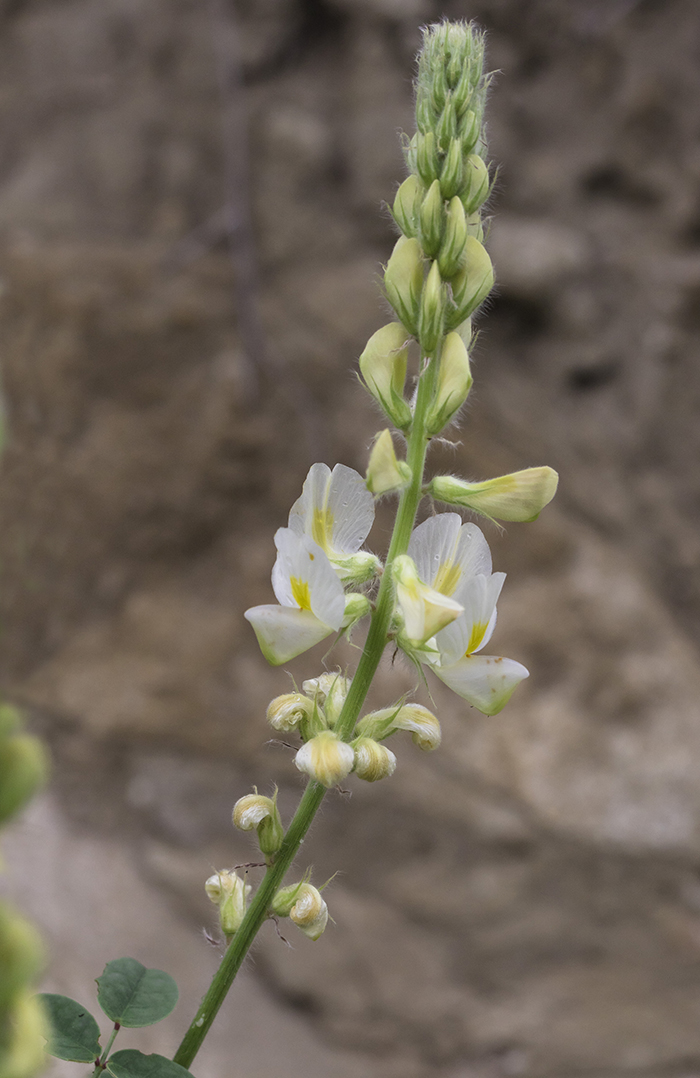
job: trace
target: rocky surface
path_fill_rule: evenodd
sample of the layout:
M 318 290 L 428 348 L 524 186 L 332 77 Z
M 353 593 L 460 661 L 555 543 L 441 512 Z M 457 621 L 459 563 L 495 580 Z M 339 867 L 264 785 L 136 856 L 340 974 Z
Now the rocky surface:
M 56 954 L 49 984 L 87 999 L 104 960 L 126 952 L 176 972 L 191 1005 L 202 990 L 215 953 L 199 932 L 212 918 L 200 886 L 212 868 L 250 859 L 250 847 L 229 829 L 230 804 L 253 784 L 278 783 L 285 813 L 301 789 L 287 749 L 266 745 L 265 703 L 289 684 L 286 672 L 266 669 L 240 613 L 268 596 L 273 540 L 313 458 L 362 467 L 378 419 L 356 383 L 352 364 L 385 313 L 375 282 L 393 239 L 382 205 L 403 175 L 397 129 L 411 127 L 410 81 L 420 22 L 442 15 L 476 17 L 489 31 L 489 65 L 499 70 L 489 112 L 490 152 L 499 166 L 489 244 L 499 280 L 475 351 L 475 389 L 456 446 L 436 448 L 430 465 L 480 477 L 547 462 L 562 473 L 558 502 L 536 524 L 489 531 L 496 567 L 508 571 L 495 646 L 528 665 L 532 676 L 497 720 L 476 716 L 440 686 L 432 687 L 444 729 L 444 749 L 426 758 L 406 741 L 392 782 L 330 798 L 303 852 L 319 880 L 340 873 L 327 892 L 335 922 L 319 943 L 296 939 L 290 951 L 268 925 L 199 1078 L 270 1073 L 417 1078 L 696 1078 L 700 1073 L 700 794 L 698 375 L 695 353 L 700 299 L 700 131 L 697 124 L 698 7 L 693 0 L 540 0 L 434 4 L 428 0 L 270 0 L 235 3 L 7 0 L 0 7 L 0 235 L 3 379 L 10 426 L 0 497 L 1 682 L 50 741 L 56 760 L 54 789 L 7 841 L 12 890 L 42 922 Z M 412 686 L 410 672 L 386 661 L 374 694 L 383 705 Z M 321 650 L 289 665 L 296 678 L 318 672 Z M 387 541 L 387 515 L 380 515 L 370 542 L 380 552 Z M 174 1042 L 187 1016 L 180 1013 L 154 1046 Z M 231 258 L 224 225 L 236 226 Z

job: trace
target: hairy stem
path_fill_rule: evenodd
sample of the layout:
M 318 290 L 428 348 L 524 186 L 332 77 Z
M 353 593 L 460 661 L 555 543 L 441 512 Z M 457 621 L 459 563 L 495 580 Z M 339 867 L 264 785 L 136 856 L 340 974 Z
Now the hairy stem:
M 412 427 L 408 442 L 407 460 L 412 472 L 411 482 L 403 492 L 400 500 L 384 572 L 364 649 L 336 727 L 341 738 L 350 739 L 387 642 L 393 608 L 393 583 L 391 577 L 391 564 L 395 557 L 406 552 L 418 507 L 422 497 L 423 475 L 428 442 L 425 430 L 427 413 L 434 390 L 437 355 L 421 375 Z M 270 905 L 296 855 L 326 792 L 320 783 L 310 780 L 273 864 L 268 869 L 237 932 L 232 940 L 204 998 L 174 1057 L 174 1061 L 188 1069 L 201 1046 L 261 926 L 267 918 Z

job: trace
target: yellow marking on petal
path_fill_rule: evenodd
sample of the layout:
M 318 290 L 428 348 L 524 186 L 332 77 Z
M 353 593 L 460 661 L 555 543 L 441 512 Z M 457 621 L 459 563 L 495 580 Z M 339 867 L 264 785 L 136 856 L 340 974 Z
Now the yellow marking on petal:
M 293 598 L 301 610 L 311 610 L 311 604 L 309 583 L 296 577 L 290 577 L 290 581 Z
M 488 627 L 488 624 L 475 622 L 472 627 L 469 641 L 465 656 L 466 657 L 470 656 L 480 645 Z
M 333 515 L 328 508 L 322 509 L 314 509 L 311 531 L 311 538 L 326 552 L 330 551 L 334 520 Z
M 462 576 L 461 566 L 450 559 L 441 564 L 436 575 L 433 585 L 434 589 L 449 597 L 453 595 Z

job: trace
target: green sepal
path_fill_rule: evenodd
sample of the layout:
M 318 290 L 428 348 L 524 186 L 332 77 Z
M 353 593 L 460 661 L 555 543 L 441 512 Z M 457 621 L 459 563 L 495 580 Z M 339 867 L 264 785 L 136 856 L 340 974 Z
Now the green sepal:
M 71 998 L 57 994 L 44 993 L 39 995 L 50 1025 L 50 1034 L 46 1047 L 46 1051 L 57 1058 L 82 1063 L 93 1063 L 99 1058 L 101 1047 L 99 1042 L 100 1032 L 97 1022 L 88 1010 Z
M 178 989 L 174 980 L 168 973 L 154 969 L 148 969 L 134 958 L 122 958 L 107 963 L 103 974 L 97 979 L 98 991 L 98 1003 L 106 1015 L 116 1023 L 129 1028 L 138 1028 L 154 1024 L 166 1017 L 174 1008 L 178 1000 Z
M 192 1078 L 191 1072 L 175 1062 L 157 1054 L 146 1055 L 136 1049 L 124 1049 L 114 1053 L 107 1062 L 107 1071 L 115 1078 L 188 1078 Z

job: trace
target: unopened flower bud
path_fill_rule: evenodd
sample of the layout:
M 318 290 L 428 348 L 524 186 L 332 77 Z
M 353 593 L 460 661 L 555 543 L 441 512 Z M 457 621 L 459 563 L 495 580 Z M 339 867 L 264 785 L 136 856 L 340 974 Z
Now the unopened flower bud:
M 406 429 L 411 423 L 411 410 L 403 395 L 407 361 L 407 332 L 403 325 L 393 322 L 378 330 L 371 336 L 359 360 L 361 374 L 368 389 L 394 424 L 400 429 Z M 420 275 L 422 286 L 422 267 Z
M 471 214 L 481 206 L 488 196 L 490 187 L 490 179 L 488 169 L 482 158 L 477 155 L 472 154 L 467 159 L 465 167 L 465 177 L 464 188 L 460 195 L 467 213 Z
M 247 911 L 247 901 L 251 888 L 233 870 L 223 870 L 214 874 L 206 881 L 205 888 L 207 895 L 213 903 L 219 906 L 219 913 L 221 928 L 227 938 L 233 936 L 240 926 Z
M 292 908 L 300 896 L 301 889 L 308 881 L 305 879 L 294 884 L 288 885 L 279 889 L 275 894 L 270 905 L 270 911 L 275 915 L 281 917 L 288 917 Z
M 445 213 L 443 197 L 441 191 L 440 182 L 436 179 L 430 186 L 421 204 L 419 217 L 420 223 L 420 239 L 423 250 L 428 257 L 435 258 L 442 244 L 445 220 Z
M 404 234 L 409 238 L 416 237 L 417 233 L 418 213 L 425 191 L 423 186 L 418 176 L 412 174 L 399 186 L 393 205 L 392 211 L 394 218 Z
M 274 729 L 283 732 L 289 732 L 298 727 L 300 723 L 312 717 L 314 709 L 314 704 L 308 697 L 296 692 L 282 695 L 274 699 L 270 704 L 267 711 L 267 718 Z
M 352 629 L 361 619 L 371 614 L 371 605 L 367 596 L 361 593 L 352 592 L 346 594 L 344 615 L 341 627 L 346 630 Z
M 410 703 L 378 710 L 363 717 L 357 725 L 357 734 L 382 740 L 399 730 L 411 731 L 413 742 L 424 751 L 431 751 L 441 744 L 441 732 L 439 722 L 436 716 L 420 704 Z
M 304 744 L 295 757 L 295 764 L 298 769 L 328 788 L 336 785 L 348 776 L 354 764 L 354 754 L 350 745 L 342 741 L 329 729 L 318 734 Z
M 440 166 L 435 135 L 433 131 L 428 131 L 423 135 L 419 133 L 415 137 L 415 163 L 418 174 L 425 187 L 429 187 L 435 179 L 439 177 Z
M 427 418 L 426 425 L 427 432 L 431 437 L 439 433 L 450 421 L 466 400 L 473 382 L 467 349 L 460 334 L 453 331 L 446 335 L 441 354 L 435 398 Z
M 458 126 L 459 134 L 463 144 L 463 152 L 469 154 L 475 148 L 479 138 L 481 123 L 481 116 L 469 109 L 462 118 Z
M 442 198 L 448 200 L 459 194 L 463 187 L 464 181 L 464 167 L 462 143 L 460 139 L 451 139 L 442 167 L 440 175 L 440 187 Z
M 401 489 L 411 481 L 411 471 L 406 462 L 397 459 L 390 431 L 386 429 L 376 437 L 369 459 L 366 481 L 368 489 L 376 496 Z
M 272 799 L 255 793 L 240 798 L 234 806 L 232 818 L 234 826 L 243 831 L 257 830 L 260 849 L 266 859 L 271 858 L 280 849 L 284 836 L 284 831 L 277 806 L 277 791 Z
M 338 672 L 322 673 L 318 678 L 310 679 L 303 682 L 302 687 L 305 693 L 317 701 L 324 711 L 330 726 L 335 726 L 344 705 L 352 680 L 343 676 Z
M 457 83 L 453 91 L 453 99 L 458 118 L 462 122 L 468 106 L 471 100 L 473 87 L 472 85 L 470 65 L 463 63 Z
M 418 132 L 424 135 L 435 126 L 436 117 L 430 100 L 427 94 L 418 94 L 416 100 L 416 125 Z
M 451 282 L 454 305 L 447 315 L 448 328 L 454 329 L 470 316 L 490 292 L 494 282 L 493 268 L 489 256 L 482 244 L 472 236 L 466 236 L 464 264 Z
M 446 216 L 446 225 L 442 244 L 438 258 L 440 272 L 443 278 L 452 278 L 462 266 L 465 255 L 465 247 L 468 234 L 466 217 L 463 205 L 459 198 L 455 197 L 451 199 Z
M 529 522 L 536 519 L 541 511 L 553 499 L 558 483 L 558 474 L 551 468 L 545 466 L 528 469 L 482 482 L 470 483 L 451 476 L 434 477 L 430 485 L 430 491 L 437 500 L 471 509 L 491 519 L 522 522 Z
M 396 758 L 393 752 L 369 737 L 359 737 L 352 743 L 355 751 L 355 763 L 354 772 L 359 778 L 369 782 L 373 782 L 392 775 L 396 767 Z
M 315 940 L 321 935 L 326 926 L 328 918 L 327 906 L 320 893 L 306 878 L 299 882 L 282 888 L 275 894 L 270 907 L 271 914 L 282 917 L 288 917 L 310 938 Z
M 420 298 L 419 335 L 421 346 L 427 355 L 433 354 L 442 335 L 445 315 L 445 290 L 439 270 L 437 262 L 433 262 Z
M 317 940 L 324 931 L 328 921 L 328 908 L 318 889 L 309 883 L 302 883 L 299 895 L 288 916 L 306 936 L 312 940 Z
M 360 551 L 355 554 L 332 558 L 332 563 L 343 583 L 357 585 L 365 583 L 373 579 L 381 568 L 381 561 L 377 556 L 367 551 Z
M 457 136 L 457 117 L 451 91 L 448 91 L 444 107 L 436 126 L 436 137 L 439 148 L 444 152 L 448 149 L 450 140 Z
M 395 584 L 397 602 L 404 619 L 404 634 L 411 644 L 418 647 L 464 612 L 464 607 L 454 600 L 430 587 L 420 580 L 413 560 L 408 555 L 402 555 L 395 558 L 392 567 Z
M 412 334 L 416 333 L 423 277 L 423 264 L 420 245 L 416 239 L 400 237 L 395 246 L 386 268 L 384 278 L 387 297 L 407 331 Z

